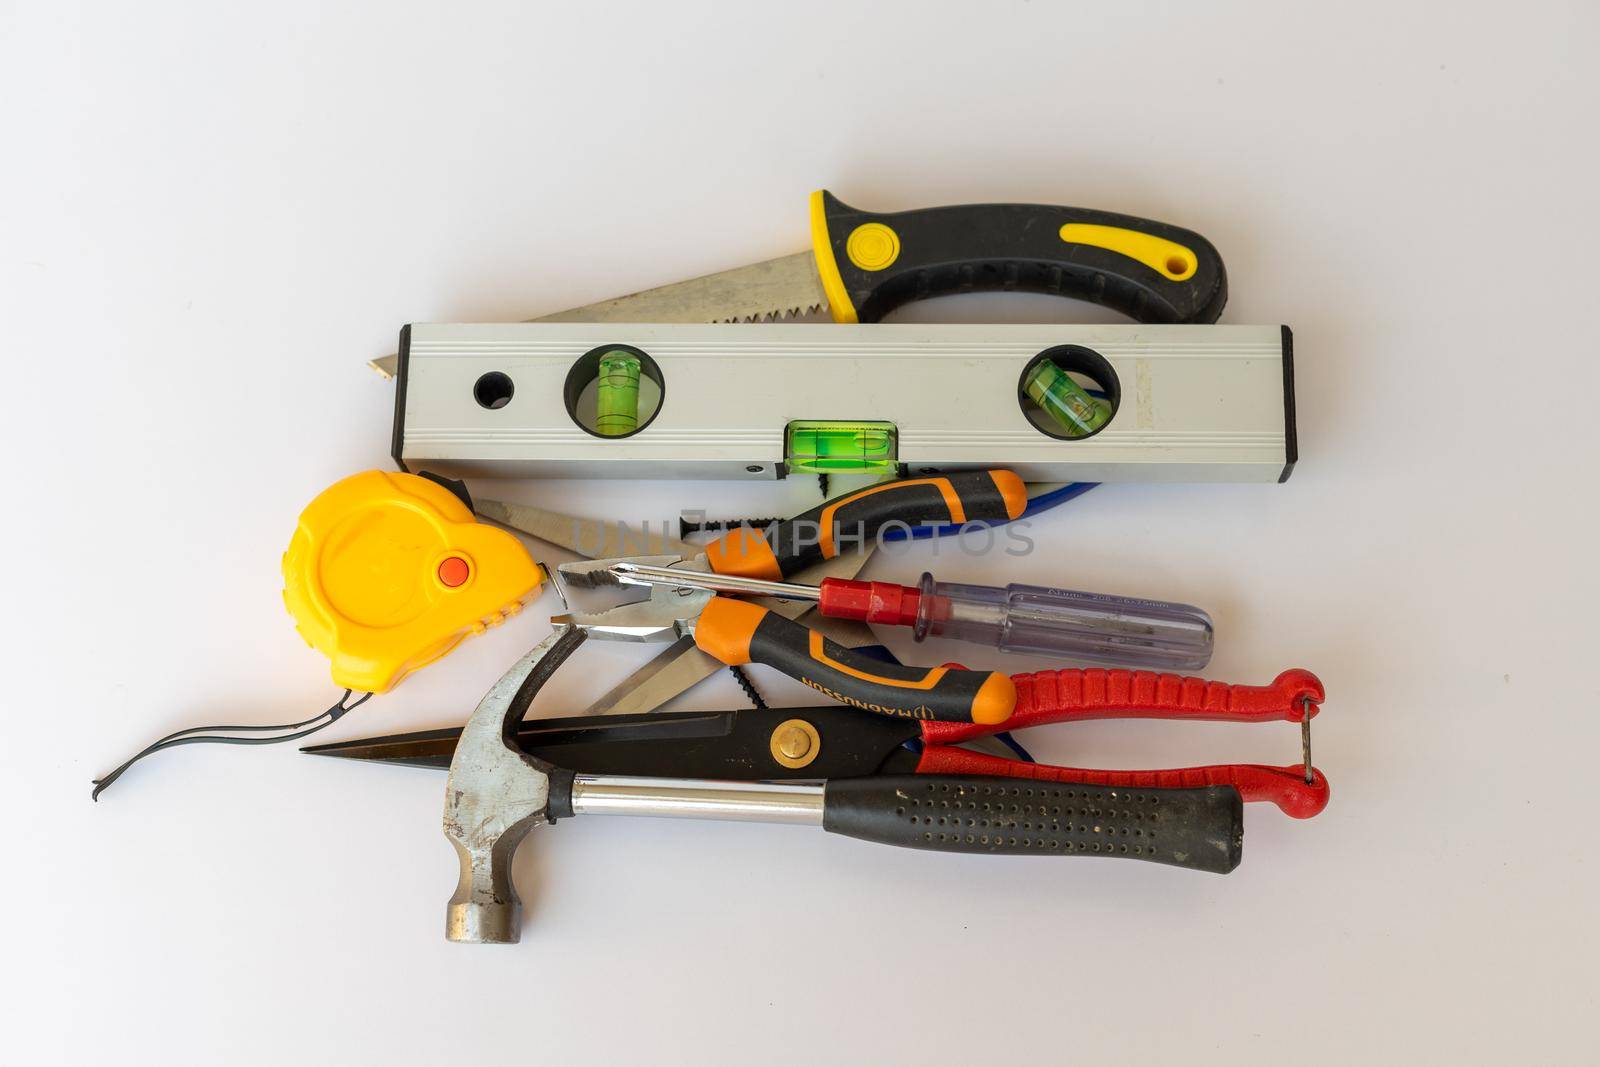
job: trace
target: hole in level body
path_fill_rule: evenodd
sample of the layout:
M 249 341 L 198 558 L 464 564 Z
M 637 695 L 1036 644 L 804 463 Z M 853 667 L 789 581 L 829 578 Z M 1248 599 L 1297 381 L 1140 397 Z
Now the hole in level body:
M 514 384 L 509 376 L 498 370 L 481 375 L 474 384 L 473 393 L 476 402 L 485 409 L 496 410 L 504 407 L 509 403 L 515 393 Z

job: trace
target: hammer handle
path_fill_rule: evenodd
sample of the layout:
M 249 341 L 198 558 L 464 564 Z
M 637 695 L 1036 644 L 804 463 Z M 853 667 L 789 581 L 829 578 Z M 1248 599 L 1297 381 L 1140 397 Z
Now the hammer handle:
M 1138 859 L 1224 875 L 1233 870 L 1241 859 L 1243 829 L 1241 795 L 1231 787 L 1129 789 L 1071 783 L 1053 783 L 996 777 L 913 775 L 828 780 L 824 791 L 823 826 L 828 831 L 879 843 L 946 852 L 1028 855 L 1092 855 Z
M 551 776 L 550 818 L 557 819 L 579 814 L 648 816 L 819 825 L 825 830 L 873 842 L 935 851 L 1019 855 L 1097 855 L 1137 859 L 1215 873 L 1228 873 L 1238 865 L 1242 846 L 1242 804 L 1239 793 L 1229 786 L 1129 789 L 1070 783 L 1029 782 L 986 776 L 908 775 L 829 780 L 822 786 L 795 784 L 557 773 Z

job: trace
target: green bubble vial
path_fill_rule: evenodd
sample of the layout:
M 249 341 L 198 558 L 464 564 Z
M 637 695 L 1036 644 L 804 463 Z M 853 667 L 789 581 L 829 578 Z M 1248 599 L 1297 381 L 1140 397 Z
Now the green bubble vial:
M 786 467 L 790 473 L 894 473 L 898 467 L 896 429 L 893 423 L 804 420 L 789 423 L 786 429 Z
M 622 436 L 633 432 L 638 426 L 638 405 L 641 362 L 637 356 L 623 350 L 613 350 L 600 357 L 597 380 L 595 429 L 599 434 L 607 436 Z
M 1108 404 L 1091 395 L 1050 359 L 1040 359 L 1029 373 L 1024 383 L 1024 392 L 1070 437 L 1085 436 L 1103 427 L 1113 414 Z

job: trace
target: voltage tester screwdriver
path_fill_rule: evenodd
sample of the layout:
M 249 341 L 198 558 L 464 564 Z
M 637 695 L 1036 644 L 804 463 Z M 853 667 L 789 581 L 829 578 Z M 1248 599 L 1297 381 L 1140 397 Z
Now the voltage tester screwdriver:
M 1084 662 L 1118 664 L 1165 670 L 1197 670 L 1208 664 L 1213 648 L 1213 623 L 1205 611 L 1189 605 L 1020 584 L 1001 587 L 939 582 L 925 572 L 918 586 L 828 578 L 819 585 L 771 581 L 621 560 L 608 568 L 621 584 L 706 589 L 719 593 L 816 602 L 822 616 L 913 628 L 914 638 L 942 637 L 990 646 L 1008 653 L 1056 656 Z

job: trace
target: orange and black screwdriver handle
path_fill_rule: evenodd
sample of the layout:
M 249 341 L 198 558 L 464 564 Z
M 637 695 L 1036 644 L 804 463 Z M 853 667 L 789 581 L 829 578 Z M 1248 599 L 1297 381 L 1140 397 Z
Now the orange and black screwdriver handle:
M 971 521 L 1003 522 L 1018 518 L 1027 506 L 1026 486 L 1015 473 L 1005 470 L 986 470 L 898 480 L 875 485 L 827 501 L 808 511 L 761 531 L 739 526 L 705 548 L 707 560 L 716 573 L 779 581 L 823 560 L 834 558 L 846 547 L 863 547 L 887 526 L 958 525 Z
M 890 213 L 872 213 L 849 207 L 824 190 L 812 194 L 810 210 L 813 252 L 832 315 L 839 322 L 874 322 L 904 303 L 951 293 L 993 290 L 1020 290 L 1072 297 L 1097 303 L 1144 323 L 1212 323 L 1218 318 L 1227 299 L 1226 269 L 1214 246 L 1198 233 L 1158 221 L 1082 208 L 1025 204 L 985 204 L 939 207 Z
M 1286 670 L 1267 686 L 1234 685 L 1198 678 L 1144 671 L 1093 669 L 1066 669 L 1013 675 L 1018 697 L 1013 715 L 1003 723 L 989 725 L 931 722 L 920 724 L 924 747 L 915 767 L 915 773 L 995 775 L 1130 789 L 1230 786 L 1245 800 L 1271 802 L 1293 818 L 1310 818 L 1327 807 L 1330 786 L 1322 772 L 1312 767 L 1308 782 L 1305 765 L 1273 766 L 1238 764 L 1142 771 L 1112 771 L 1042 765 L 1001 758 L 953 746 L 979 736 L 1049 724 L 1116 717 L 1252 723 L 1275 721 L 1299 722 L 1317 714 L 1326 692 L 1317 676 L 1303 669 Z
M 749 601 L 714 596 L 695 620 L 694 639 L 699 648 L 727 665 L 738 666 L 754 662 L 770 666 L 844 704 L 883 715 L 953 724 L 996 724 L 1013 717 L 1017 694 L 1013 681 L 1003 673 L 946 667 L 918 668 L 879 661 L 826 639 L 822 634 Z

